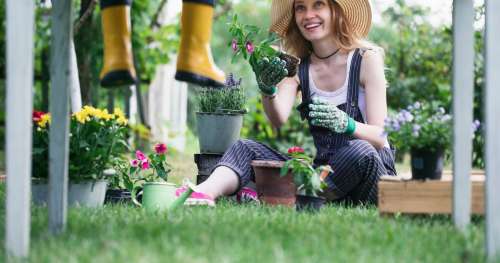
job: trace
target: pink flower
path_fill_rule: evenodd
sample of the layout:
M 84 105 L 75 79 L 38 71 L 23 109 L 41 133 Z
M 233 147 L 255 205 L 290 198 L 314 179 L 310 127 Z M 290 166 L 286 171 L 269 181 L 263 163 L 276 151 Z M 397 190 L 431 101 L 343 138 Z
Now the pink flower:
M 233 51 L 236 52 L 237 52 L 238 47 L 237 40 L 235 39 L 233 39 L 231 45 Z
M 139 162 L 141 162 L 137 159 L 134 159 L 130 161 L 130 165 L 133 167 L 138 167 L 139 166 Z
M 162 143 L 157 143 L 159 144 L 156 144 L 154 149 L 157 154 L 165 154 L 167 151 L 167 147 L 166 145 Z
M 288 154 L 300 153 L 304 153 L 304 149 L 298 146 L 292 146 L 294 147 L 290 147 L 288 150 Z
M 254 52 L 254 48 L 253 44 L 249 41 L 247 41 L 245 46 L 248 53 L 250 53 L 250 54 Z
M 137 150 L 136 153 L 136 158 L 141 161 L 146 159 L 146 156 L 139 150 Z
M 141 159 L 141 168 L 142 170 L 146 170 L 150 168 L 150 164 L 148 160 L 147 159 L 143 159 L 142 161 Z

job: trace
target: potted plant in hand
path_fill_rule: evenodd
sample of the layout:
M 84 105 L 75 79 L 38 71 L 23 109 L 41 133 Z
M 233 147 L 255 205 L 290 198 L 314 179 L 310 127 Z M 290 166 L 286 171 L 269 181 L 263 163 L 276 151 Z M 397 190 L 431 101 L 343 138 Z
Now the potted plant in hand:
M 290 77 L 296 75 L 298 66 L 300 59 L 294 56 L 284 53 L 273 48 L 272 45 L 277 43 L 279 39 L 276 34 L 270 32 L 269 36 L 260 41 L 257 40 L 262 31 L 256 26 L 252 25 L 246 25 L 239 23 L 237 15 L 234 15 L 231 22 L 229 24 L 229 31 L 233 38 L 230 45 L 234 53 L 233 56 L 233 61 L 240 55 L 241 55 L 248 60 L 254 70 L 259 67 L 264 67 L 270 63 L 283 65 L 284 71 L 284 75 Z
M 86 105 L 82 110 L 73 114 L 70 119 L 69 166 L 68 204 L 78 204 L 91 207 L 101 206 L 104 201 L 108 180 L 114 174 L 114 170 L 109 169 L 113 160 L 120 157 L 129 148 L 126 140 L 129 130 L 126 118 L 121 110 L 117 108 L 113 113 L 109 113 L 105 110 L 97 109 Z M 38 204 L 46 203 L 48 198 L 48 155 L 50 120 L 50 113 L 34 112 L 33 119 L 35 127 L 33 137 L 34 142 L 32 155 L 33 163 L 33 201 Z
M 136 152 L 136 158 L 130 161 L 130 173 L 134 181 L 134 188 L 132 192 L 132 199 L 135 204 L 139 206 L 143 206 L 147 211 L 162 211 L 166 209 L 172 204 L 175 199 L 175 195 L 176 185 L 167 182 L 169 173 L 171 169 L 166 159 L 167 147 L 165 144 L 160 143 L 155 145 L 154 152 L 146 156 L 144 153 L 138 150 Z M 142 205 L 136 198 L 138 192 L 141 187 L 142 189 Z
M 410 151 L 411 157 L 411 170 L 413 179 L 441 179 L 444 160 L 444 153 L 450 146 L 452 135 L 452 119 L 451 115 L 447 114 L 444 109 L 437 104 L 417 102 L 387 118 L 385 122 L 385 133 L 388 134 L 390 141 L 395 145 L 398 150 Z M 474 121 L 475 125 L 478 126 L 478 121 Z M 474 126 L 471 130 L 471 137 L 473 133 Z
M 316 211 L 322 207 L 326 200 L 318 195 L 326 186 L 323 180 L 331 170 L 330 166 L 320 166 L 315 169 L 312 165 L 312 158 L 305 154 L 303 148 L 295 146 L 288 149 L 288 152 L 290 159 L 286 161 L 281 169 L 280 176 L 286 176 L 291 171 L 294 182 L 297 188 L 296 201 L 296 207 L 297 211 L 301 211 L 305 210 Z
M 201 153 L 214 153 L 219 154 L 223 153 L 233 144 L 239 139 L 243 120 L 243 116 L 246 112 L 245 104 L 246 100 L 245 90 L 241 86 L 241 79 L 235 80 L 233 74 L 229 74 L 226 80 L 225 86 L 221 88 L 204 88 L 200 89 L 197 98 L 199 111 L 196 113 L 198 134 Z

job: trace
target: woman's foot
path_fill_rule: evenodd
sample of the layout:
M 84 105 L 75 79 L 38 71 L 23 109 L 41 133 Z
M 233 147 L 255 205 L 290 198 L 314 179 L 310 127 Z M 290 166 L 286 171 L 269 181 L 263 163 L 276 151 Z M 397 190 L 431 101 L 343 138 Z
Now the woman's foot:
M 199 192 L 194 191 L 187 199 L 184 204 L 184 205 L 191 206 L 206 206 L 215 207 L 215 202 L 214 198 L 206 194 Z M 178 197 L 188 189 L 186 186 L 182 186 L 178 188 L 177 188 L 175 193 L 176 197 Z

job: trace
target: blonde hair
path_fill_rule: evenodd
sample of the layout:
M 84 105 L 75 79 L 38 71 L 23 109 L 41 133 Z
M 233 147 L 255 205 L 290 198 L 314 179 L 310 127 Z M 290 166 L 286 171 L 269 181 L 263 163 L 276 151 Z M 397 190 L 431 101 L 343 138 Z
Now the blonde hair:
M 347 19 L 341 7 L 334 0 L 327 0 L 332 16 L 332 21 L 334 40 L 337 46 L 343 51 L 350 51 L 357 48 L 375 49 L 384 52 L 381 48 L 358 35 L 352 28 L 351 24 Z M 298 57 L 303 58 L 308 57 L 312 51 L 312 46 L 311 42 L 305 39 L 301 33 L 295 20 L 295 12 L 292 10 L 293 14 L 284 37 L 283 38 L 283 44 L 286 51 Z

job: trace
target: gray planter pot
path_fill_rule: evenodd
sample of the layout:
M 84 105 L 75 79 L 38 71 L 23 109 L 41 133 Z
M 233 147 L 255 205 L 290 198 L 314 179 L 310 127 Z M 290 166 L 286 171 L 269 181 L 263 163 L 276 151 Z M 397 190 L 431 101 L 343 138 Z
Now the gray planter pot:
M 68 205 L 79 205 L 89 207 L 101 207 L 104 202 L 108 182 L 104 180 L 97 181 L 90 181 L 78 183 L 69 183 L 68 188 Z M 32 186 L 32 199 L 35 204 L 40 205 L 46 205 L 48 202 L 48 183 L 43 183 L 39 184 L 35 182 Z
M 240 133 L 243 122 L 243 114 L 239 113 L 233 114 L 228 114 L 206 113 L 196 112 L 197 120 L 197 126 L 200 148 L 201 153 L 223 153 L 240 138 Z

